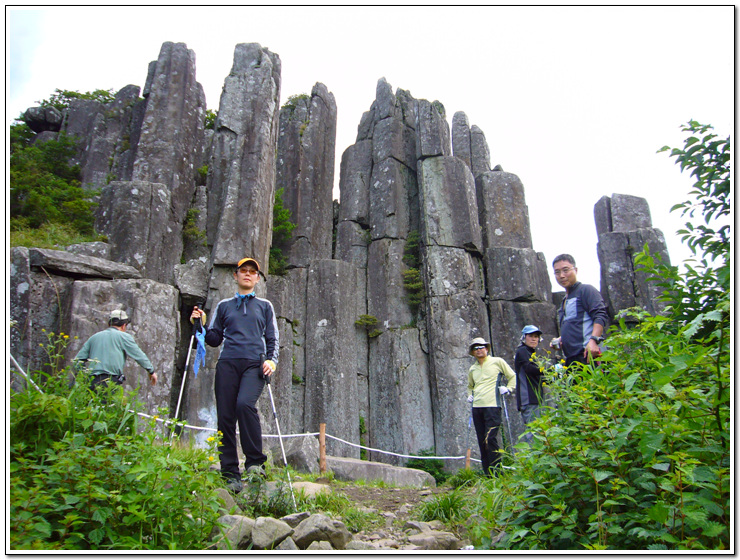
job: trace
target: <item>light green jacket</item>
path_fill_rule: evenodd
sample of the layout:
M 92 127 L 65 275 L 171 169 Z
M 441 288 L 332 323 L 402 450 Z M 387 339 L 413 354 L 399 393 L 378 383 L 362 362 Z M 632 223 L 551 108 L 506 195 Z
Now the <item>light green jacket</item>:
M 501 384 L 507 386 L 510 391 L 514 392 L 516 387 L 516 376 L 514 371 L 502 358 L 487 356 L 481 365 L 478 361 L 470 367 L 468 374 L 468 396 L 474 395 L 473 407 L 501 407 L 501 397 L 498 388 L 499 375 L 503 373 Z
M 93 375 L 106 373 L 116 376 L 122 375 L 126 358 L 130 357 L 149 373 L 153 371 L 152 363 L 146 355 L 139 347 L 132 336 L 113 327 L 99 332 L 89 338 L 75 357 L 74 362 L 86 362 Z

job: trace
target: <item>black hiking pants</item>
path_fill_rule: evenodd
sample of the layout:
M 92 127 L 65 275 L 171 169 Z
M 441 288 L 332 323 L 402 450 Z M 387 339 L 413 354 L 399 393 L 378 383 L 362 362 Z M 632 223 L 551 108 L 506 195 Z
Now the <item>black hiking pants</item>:
M 498 434 L 502 421 L 502 412 L 500 407 L 473 407 L 473 422 L 476 432 L 481 458 L 484 475 L 489 477 L 493 476 L 497 476 L 499 467 L 502 460 L 498 442 Z
M 236 427 L 238 423 L 242 450 L 245 456 L 245 470 L 254 465 L 261 465 L 268 459 L 262 452 L 262 438 L 261 427 L 256 406 L 265 384 L 259 362 L 245 359 L 231 360 L 218 360 L 215 376 L 215 391 L 218 429 L 222 434 L 219 448 L 221 472 L 223 478 L 241 480 L 236 443 Z

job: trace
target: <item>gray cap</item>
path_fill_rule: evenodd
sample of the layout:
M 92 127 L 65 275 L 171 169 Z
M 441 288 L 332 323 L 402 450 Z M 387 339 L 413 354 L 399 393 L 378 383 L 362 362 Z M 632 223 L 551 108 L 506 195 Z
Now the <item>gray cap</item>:
M 128 322 L 129 318 L 127 314 L 124 310 L 120 309 L 114 309 L 110 314 L 109 320 L 116 320 L 120 322 Z

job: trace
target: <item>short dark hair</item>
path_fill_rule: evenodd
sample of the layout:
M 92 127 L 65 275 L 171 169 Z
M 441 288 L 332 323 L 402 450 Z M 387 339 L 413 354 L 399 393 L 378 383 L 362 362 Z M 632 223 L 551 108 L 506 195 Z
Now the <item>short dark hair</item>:
M 568 254 L 561 254 L 557 256 L 556 256 L 552 262 L 552 266 L 554 267 L 554 265 L 558 262 L 565 261 L 569 263 L 575 267 L 576 265 L 575 259 L 570 255 Z
M 130 323 L 130 319 L 120 320 L 122 319 L 111 318 L 109 321 L 109 326 L 117 327 L 121 327 L 122 326 Z

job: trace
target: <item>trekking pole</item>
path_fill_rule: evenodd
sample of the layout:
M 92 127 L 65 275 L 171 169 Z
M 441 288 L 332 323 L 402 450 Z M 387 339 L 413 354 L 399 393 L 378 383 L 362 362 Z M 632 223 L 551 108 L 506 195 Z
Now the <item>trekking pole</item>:
M 467 432 L 467 447 L 465 467 L 466 469 L 470 469 L 471 450 L 470 441 L 470 431 L 472 423 L 473 405 L 471 401 L 470 406 L 470 413 Z
M 201 328 L 201 319 L 197 318 L 194 323 L 188 349 L 185 366 L 183 372 L 182 381 L 175 413 L 174 420 L 177 421 L 179 414 L 185 384 L 194 340 L 197 332 L 199 332 Z M 171 436 L 175 434 L 175 429 L 173 428 Z
M 287 476 L 292 499 L 295 511 L 298 511 L 289 470 L 285 451 L 283 443 L 274 401 L 270 380 L 271 376 L 263 373 L 263 377 L 267 385 L 271 402 L 273 414 L 275 421 L 279 440 Z M 260 354 L 260 365 L 262 369 L 266 358 L 265 354 Z
M 505 414 L 506 422 L 508 429 L 509 443 L 513 454 L 514 442 L 511 431 L 511 427 L 508 413 L 508 409 L 505 396 L 504 394 L 500 394 L 499 390 L 499 396 L 503 402 L 503 406 Z M 497 384 L 497 390 L 501 385 L 501 381 L 503 374 L 499 373 Z

